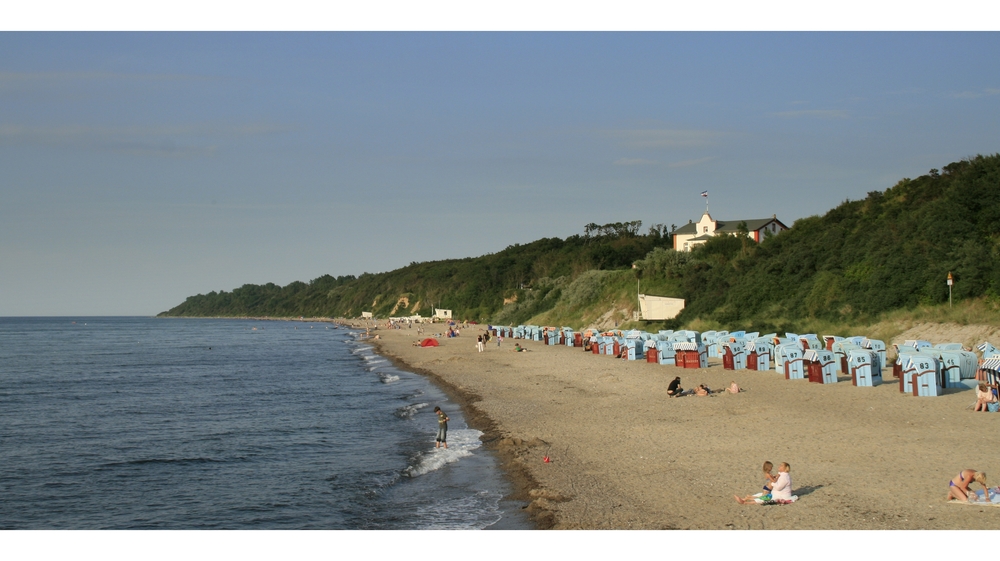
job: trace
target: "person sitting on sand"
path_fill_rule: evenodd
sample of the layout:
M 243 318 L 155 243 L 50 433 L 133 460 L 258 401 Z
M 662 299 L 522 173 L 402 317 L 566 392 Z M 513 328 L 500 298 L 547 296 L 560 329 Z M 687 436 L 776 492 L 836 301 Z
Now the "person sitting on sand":
M 974 480 L 982 486 L 988 498 L 988 487 L 985 479 L 987 474 L 970 469 L 964 469 L 953 479 L 949 483 L 949 493 L 946 500 L 956 499 L 962 501 L 967 501 L 970 493 L 969 486 Z
M 528 352 L 529 350 L 525 348 L 520 347 L 520 346 L 517 342 L 512 350 L 514 352 Z
M 763 473 L 765 480 L 762 494 L 758 495 L 748 495 L 742 498 L 736 495 L 734 495 L 737 502 L 741 504 L 745 504 L 759 498 L 764 501 L 770 500 L 772 488 L 778 477 L 772 474 L 773 464 L 769 461 L 765 461 L 762 468 Z
M 790 501 L 792 498 L 792 482 L 790 476 L 790 465 L 784 462 L 779 465 L 778 471 L 778 475 L 772 486 L 771 496 L 773 500 L 783 500 Z
M 988 411 L 988 404 L 996 401 L 996 399 L 991 388 L 986 383 L 979 383 L 976 394 L 977 400 L 974 411 Z
M 680 387 L 680 377 L 678 376 L 668 385 L 667 392 L 668 396 L 672 397 L 681 395 L 683 392 L 683 388 Z
M 735 380 L 733 381 L 732 381 L 730 386 L 725 390 L 729 392 L 729 393 L 736 394 L 745 391 L 744 389 L 740 388 Z

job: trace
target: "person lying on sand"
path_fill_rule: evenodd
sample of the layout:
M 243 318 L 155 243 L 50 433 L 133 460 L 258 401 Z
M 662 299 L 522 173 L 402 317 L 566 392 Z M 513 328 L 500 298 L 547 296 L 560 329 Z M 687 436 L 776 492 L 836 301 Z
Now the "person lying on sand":
M 528 349 L 520 347 L 520 345 L 516 343 L 513 349 L 512 348 L 512 352 L 530 352 Z
M 728 393 L 736 394 L 745 391 L 745 390 L 739 387 L 735 380 L 733 381 L 732 381 L 730 385 L 725 391 L 730 392 Z
M 694 394 L 700 396 L 712 396 L 716 393 L 720 393 L 725 390 L 713 390 L 706 385 L 700 384 L 693 392 Z

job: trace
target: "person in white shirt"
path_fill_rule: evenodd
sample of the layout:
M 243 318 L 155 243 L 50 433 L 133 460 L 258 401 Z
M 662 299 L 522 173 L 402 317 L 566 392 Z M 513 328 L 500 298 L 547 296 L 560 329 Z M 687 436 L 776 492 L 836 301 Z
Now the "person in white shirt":
M 792 482 L 790 476 L 790 468 L 789 464 L 783 462 L 779 465 L 778 472 L 778 476 L 773 485 L 771 493 L 773 500 L 791 500 L 792 496 Z

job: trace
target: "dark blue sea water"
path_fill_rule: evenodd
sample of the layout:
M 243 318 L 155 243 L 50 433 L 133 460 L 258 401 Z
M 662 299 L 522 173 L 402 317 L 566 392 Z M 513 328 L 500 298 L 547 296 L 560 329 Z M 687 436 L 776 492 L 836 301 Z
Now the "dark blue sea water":
M 396 369 L 347 330 L 323 323 L 229 320 L 130 318 L 0 318 L 0 529 L 529 529 L 518 504 L 501 500 L 510 491 L 494 457 L 480 446 L 479 432 L 467 427 L 459 409 L 422 376 Z M 449 450 L 434 450 L 437 404 L 450 415 Z

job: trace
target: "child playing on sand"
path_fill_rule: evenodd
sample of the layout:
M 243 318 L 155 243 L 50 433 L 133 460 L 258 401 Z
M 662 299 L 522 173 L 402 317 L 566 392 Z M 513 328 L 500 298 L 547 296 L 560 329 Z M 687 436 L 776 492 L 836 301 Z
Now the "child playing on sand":
M 741 504 L 745 504 L 759 498 L 763 500 L 770 500 L 772 488 L 778 477 L 772 474 L 773 464 L 769 461 L 765 461 L 762 468 L 765 480 L 763 488 L 763 493 L 760 495 L 748 495 L 742 498 L 736 495 L 734 495 L 737 502 Z

